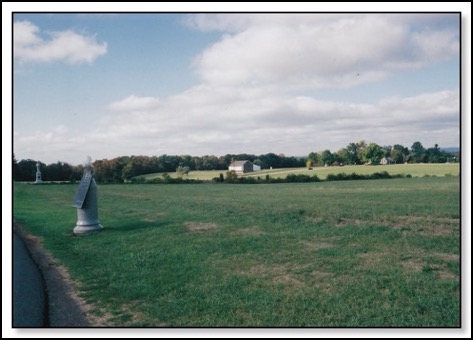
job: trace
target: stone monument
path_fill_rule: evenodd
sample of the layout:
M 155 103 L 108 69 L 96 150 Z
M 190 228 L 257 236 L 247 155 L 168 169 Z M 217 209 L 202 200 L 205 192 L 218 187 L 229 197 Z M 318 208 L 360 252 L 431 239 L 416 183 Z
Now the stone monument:
M 42 183 L 42 177 L 40 169 L 40 164 L 38 161 L 36 164 L 37 171 L 36 172 L 36 179 L 35 184 L 39 184 Z
M 90 158 L 89 159 L 85 166 L 85 171 L 80 183 L 74 199 L 73 205 L 77 210 L 77 220 L 76 227 L 72 230 L 76 234 L 83 234 L 95 231 L 99 231 L 103 228 L 98 219 L 97 196 L 97 187 L 92 174 L 92 166 Z

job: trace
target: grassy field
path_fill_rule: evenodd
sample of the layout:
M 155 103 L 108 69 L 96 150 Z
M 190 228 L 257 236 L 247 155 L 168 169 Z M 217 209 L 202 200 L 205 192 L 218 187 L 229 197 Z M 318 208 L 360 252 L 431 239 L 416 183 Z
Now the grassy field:
M 14 217 L 25 229 L 41 238 L 45 246 L 79 283 L 79 295 L 96 306 L 94 313 L 108 319 L 109 324 L 119 326 L 228 327 L 458 327 L 460 323 L 460 289 L 459 284 L 460 226 L 459 176 L 335 182 L 257 185 L 205 184 L 173 185 L 103 185 L 98 187 L 100 220 L 105 228 L 102 232 L 85 236 L 74 236 L 72 232 L 77 214 L 71 204 L 77 185 L 42 185 L 14 184 Z
M 315 167 L 311 170 L 305 168 L 295 168 L 279 169 L 263 170 L 258 172 L 244 174 L 245 177 L 259 177 L 263 178 L 267 175 L 274 178 L 284 178 L 289 174 L 300 174 L 313 176 L 315 174 L 321 179 L 325 179 L 330 174 L 335 174 L 344 173 L 348 174 L 355 173 L 363 175 L 370 174 L 377 172 L 387 171 L 390 175 L 403 174 L 409 174 L 414 177 L 433 176 L 458 176 L 459 172 L 459 163 L 443 164 L 409 164 L 387 165 L 370 166 L 360 165 L 325 167 Z M 188 179 L 195 179 L 209 181 L 221 174 L 225 174 L 226 170 L 214 170 L 212 171 L 191 171 L 188 175 L 184 175 L 183 178 Z M 162 178 L 163 173 L 154 173 L 135 177 L 138 179 L 141 178 L 147 180 L 158 178 Z M 178 177 L 178 173 L 169 173 L 170 176 L 174 178 Z

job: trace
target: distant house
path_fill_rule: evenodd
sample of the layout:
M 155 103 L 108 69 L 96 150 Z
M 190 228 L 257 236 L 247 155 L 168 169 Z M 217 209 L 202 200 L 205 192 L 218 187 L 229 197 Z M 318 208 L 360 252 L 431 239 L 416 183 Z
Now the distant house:
M 242 160 L 244 161 L 235 161 L 229 165 L 228 171 L 234 171 L 237 173 L 246 173 L 250 172 L 259 171 L 261 170 L 261 167 L 254 164 L 247 160 Z
M 390 164 L 394 164 L 394 162 L 392 158 L 390 157 L 383 157 L 380 162 L 380 164 L 385 165 Z

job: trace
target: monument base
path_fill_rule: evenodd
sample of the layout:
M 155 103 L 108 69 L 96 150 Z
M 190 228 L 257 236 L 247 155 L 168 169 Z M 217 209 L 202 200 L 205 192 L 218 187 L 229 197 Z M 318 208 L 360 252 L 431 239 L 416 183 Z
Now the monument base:
M 103 226 L 99 224 L 95 224 L 97 225 L 76 225 L 76 226 L 73 230 L 74 234 L 85 234 L 91 232 L 99 231 L 103 229 Z

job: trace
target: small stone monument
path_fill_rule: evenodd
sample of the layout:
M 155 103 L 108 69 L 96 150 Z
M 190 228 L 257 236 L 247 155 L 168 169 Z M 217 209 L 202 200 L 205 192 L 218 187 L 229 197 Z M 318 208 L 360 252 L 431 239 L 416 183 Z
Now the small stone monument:
M 38 161 L 36 164 L 37 171 L 36 172 L 36 179 L 35 184 L 39 184 L 42 183 L 42 177 L 40 169 L 40 164 Z
M 85 166 L 85 171 L 74 199 L 73 205 L 77 210 L 77 220 L 76 227 L 72 230 L 76 234 L 83 234 L 95 231 L 99 231 L 103 228 L 98 219 L 97 196 L 97 187 L 92 174 L 92 166 L 90 156 Z

